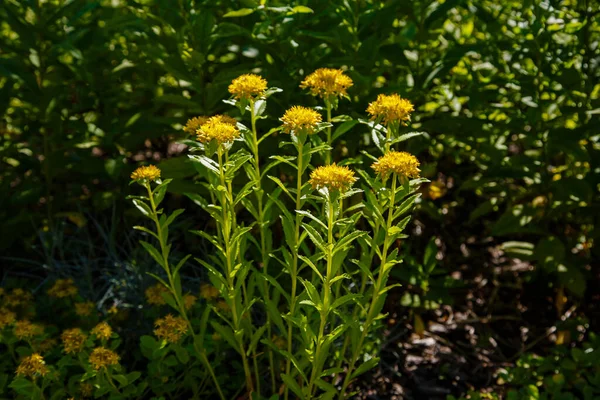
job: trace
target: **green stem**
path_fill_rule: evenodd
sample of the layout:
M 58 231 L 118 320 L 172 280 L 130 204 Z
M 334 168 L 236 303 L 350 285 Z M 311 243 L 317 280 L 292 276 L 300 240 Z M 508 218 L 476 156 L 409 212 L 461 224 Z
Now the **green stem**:
M 325 98 L 326 111 L 327 115 L 327 121 L 329 125 L 326 130 L 327 136 L 327 143 L 330 147 L 334 147 L 332 145 L 332 129 L 331 125 L 332 113 L 332 108 L 331 103 L 329 99 Z M 329 150 L 326 150 L 325 165 L 327 165 L 331 164 L 331 150 L 327 149 Z

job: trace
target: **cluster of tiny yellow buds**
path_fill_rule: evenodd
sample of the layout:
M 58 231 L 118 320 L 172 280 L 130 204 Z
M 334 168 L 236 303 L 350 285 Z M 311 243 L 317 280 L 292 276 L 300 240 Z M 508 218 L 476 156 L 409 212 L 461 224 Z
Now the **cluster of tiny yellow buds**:
M 218 289 L 215 287 L 209 284 L 204 283 L 200 287 L 200 296 L 206 300 L 211 301 L 219 297 L 220 294 Z
M 154 165 L 145 166 L 139 167 L 131 174 L 130 179 L 137 181 L 154 181 L 158 180 L 161 176 L 161 170 Z
M 155 325 L 156 329 L 154 331 L 155 335 L 159 338 L 164 340 L 170 343 L 175 343 L 179 341 L 187 332 L 188 328 L 186 320 L 181 317 L 176 317 L 170 314 L 169 314 L 163 318 L 155 320 Z
M 81 383 L 79 389 L 81 396 L 85 398 L 89 398 L 93 396 L 93 392 L 94 388 L 92 384 L 88 383 Z
M 32 378 L 36 378 L 39 376 L 44 376 L 50 371 L 46 365 L 43 357 L 39 353 L 35 353 L 27 357 L 23 358 L 16 370 L 16 375 L 27 376 Z
M 47 292 L 49 296 L 57 298 L 62 298 L 71 297 L 77 295 L 78 290 L 74 283 L 73 279 L 70 278 L 66 279 L 58 279 L 54 284 Z
M 210 118 L 197 130 L 197 138 L 199 142 L 207 144 L 214 140 L 214 141 L 220 145 L 232 142 L 241 135 L 235 124 L 223 116 L 218 115 Z
M 14 334 L 17 338 L 21 340 L 26 339 L 30 339 L 36 336 L 42 335 L 44 330 L 42 326 L 37 324 L 34 324 L 27 320 L 22 320 L 16 322 L 14 326 Z
M 320 68 L 307 76 L 300 85 L 301 88 L 308 88 L 312 95 L 321 97 L 334 96 L 347 96 L 347 89 L 353 85 L 352 79 L 346 75 L 341 69 Z
M 394 122 L 405 123 L 410 120 L 410 115 L 414 108 L 413 104 L 409 100 L 405 99 L 394 93 L 390 95 L 380 94 L 375 101 L 369 104 L 366 111 L 370 114 L 372 119 L 381 119 L 386 124 L 392 123 Z
M 99 370 L 108 366 L 113 365 L 118 365 L 120 357 L 113 351 L 102 347 L 96 347 L 92 352 L 89 357 L 89 361 L 92 366 L 95 370 Z
M 325 187 L 330 191 L 346 191 L 353 185 L 356 180 L 354 172 L 345 166 L 337 166 L 335 163 L 327 166 L 321 166 L 317 168 L 311 173 L 309 181 L 314 189 L 318 189 Z
M 166 304 L 166 302 L 162 295 L 164 293 L 169 293 L 168 289 L 160 283 L 158 283 L 146 289 L 145 294 L 148 303 L 154 305 L 162 305 Z
M 36 350 L 40 352 L 40 353 L 44 353 L 50 350 L 55 347 L 58 343 L 56 339 L 52 338 L 48 338 L 48 339 L 43 340 L 37 345 Z
M 15 288 L 9 293 L 5 293 L 4 300 L 5 305 L 9 307 L 16 307 L 28 305 L 32 301 L 33 297 L 32 293 L 26 291 L 20 288 Z
M 75 303 L 75 313 L 79 316 L 85 317 L 91 315 L 95 308 L 95 303 L 90 301 L 89 302 L 85 302 Z
M 14 323 L 16 319 L 16 314 L 13 312 L 5 308 L 0 308 L 0 330 Z
M 208 119 L 210 117 L 204 116 L 197 116 L 199 117 L 194 117 L 190 119 L 189 118 L 187 122 L 183 129 L 186 133 L 195 135 L 198 129 L 200 129 L 201 125 L 205 123 Z
M 237 99 L 250 99 L 254 97 L 259 97 L 263 95 L 267 88 L 267 81 L 259 75 L 253 74 L 244 74 L 234 79 L 227 90 Z
M 97 337 L 99 339 L 104 340 L 108 340 L 112 335 L 112 329 L 108 323 L 104 321 L 96 325 L 91 331 L 91 333 Z
M 188 310 L 192 308 L 194 306 L 198 299 L 197 297 L 193 295 L 188 293 L 183 296 L 183 301 L 185 309 Z
M 65 353 L 70 354 L 77 353 L 81 352 L 84 346 L 87 337 L 80 328 L 73 328 L 64 331 L 61 335 L 61 338 L 63 345 Z
M 420 163 L 415 156 L 409 153 L 405 152 L 389 151 L 377 160 L 372 166 L 376 173 L 386 178 L 390 173 L 394 173 L 399 176 L 411 178 L 419 178 L 419 167 Z
M 306 107 L 298 106 L 293 106 L 285 112 L 281 120 L 283 123 L 283 129 L 286 133 L 290 133 L 293 131 L 297 133 L 301 133 L 312 134 L 316 132 L 317 125 L 323 120 L 321 114 L 314 110 Z

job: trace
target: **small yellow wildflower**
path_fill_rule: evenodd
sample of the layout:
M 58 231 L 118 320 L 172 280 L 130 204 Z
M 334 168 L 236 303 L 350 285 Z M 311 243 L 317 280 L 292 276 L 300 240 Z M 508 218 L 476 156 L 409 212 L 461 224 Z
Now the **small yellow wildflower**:
M 79 389 L 79 391 L 84 398 L 89 398 L 93 396 L 93 392 L 94 388 L 92 384 L 88 383 L 81 383 Z
M 416 157 L 409 153 L 405 152 L 399 152 L 391 150 L 377 160 L 372 166 L 376 173 L 386 178 L 391 172 L 401 176 L 412 178 L 417 178 L 420 172 L 419 167 L 420 164 Z
M 36 324 L 34 324 L 27 320 L 16 321 L 14 328 L 14 333 L 17 338 L 21 340 L 26 339 L 30 339 L 36 336 L 43 334 L 43 326 Z
M 14 323 L 16 319 L 16 314 L 13 312 L 5 308 L 0 308 L 0 330 Z
M 69 278 L 67 279 L 60 279 L 56 280 L 54 284 L 47 292 L 49 296 L 57 298 L 62 298 L 71 297 L 77 295 L 78 290 L 74 283 L 73 279 Z
M 353 85 L 352 79 L 346 75 L 341 69 L 321 68 L 308 75 L 300 85 L 301 88 L 308 88 L 312 95 L 321 97 L 334 96 L 347 96 L 347 89 Z
M 156 329 L 154 331 L 155 335 L 160 338 L 170 343 L 175 343 L 179 341 L 187 332 L 188 328 L 186 321 L 181 317 L 176 317 L 170 314 L 169 314 L 163 318 L 155 320 Z
M 281 120 L 283 123 L 283 130 L 287 133 L 291 133 L 291 131 L 298 132 L 296 133 L 304 132 L 308 134 L 313 134 L 316 130 L 317 124 L 321 122 L 322 118 L 321 114 L 314 110 L 306 107 L 298 106 L 293 106 L 285 112 Z
M 85 302 L 75 303 L 75 313 L 79 316 L 90 316 L 94 310 L 95 308 L 95 303 L 90 301 L 91 302 Z
M 96 325 L 91 331 L 91 333 L 101 340 L 109 340 L 112 335 L 112 329 L 108 323 L 104 321 Z
M 220 145 L 234 141 L 238 137 L 240 136 L 240 132 L 235 125 L 230 122 L 227 122 L 224 116 L 218 115 L 210 118 L 197 130 L 197 139 L 202 143 L 207 144 L 214 140 Z
M 80 328 L 73 328 L 64 331 L 61 335 L 61 340 L 62 340 L 65 353 L 70 354 L 78 353 L 82 351 L 87 337 Z
M 42 356 L 37 353 L 35 353 L 30 356 L 23 358 L 19 366 L 17 367 L 16 374 L 30 377 L 35 378 L 39 376 L 45 376 L 49 371 Z
M 237 99 L 250 99 L 256 96 L 262 96 L 267 88 L 267 81 L 263 78 L 255 74 L 244 74 L 234 79 L 227 90 Z
M 160 178 L 161 174 L 161 170 L 154 165 L 145 166 L 139 167 L 131 174 L 130 179 L 138 181 L 144 181 L 146 180 L 151 181 L 155 181 Z
M 167 304 L 162 295 L 164 293 L 169 293 L 168 289 L 160 283 L 158 283 L 146 289 L 145 294 L 148 303 L 154 305 L 162 305 Z
M 415 110 L 413 104 L 408 100 L 401 97 L 395 93 L 390 95 L 382 94 L 378 95 L 377 100 L 369 104 L 369 105 L 366 111 L 371 115 L 372 119 L 376 119 L 380 118 L 386 124 L 396 122 L 405 123 L 410 120 L 410 113 Z
M 427 190 L 428 188 L 427 194 L 430 199 L 435 200 L 442 197 L 446 194 L 447 190 L 446 187 L 443 182 L 439 181 L 434 181 L 429 184 Z
M 119 361 L 120 357 L 116 353 L 111 350 L 107 349 L 103 347 L 96 347 L 92 352 L 89 357 L 89 361 L 92 366 L 95 370 L 99 370 L 108 366 L 113 365 L 117 365 Z
M 219 290 L 215 287 L 209 284 L 204 283 L 200 287 L 200 296 L 204 298 L 205 300 L 210 301 L 211 301 L 219 297 Z
M 199 117 L 194 117 L 188 120 L 183 130 L 190 134 L 197 134 L 197 132 L 201 127 L 204 124 L 208 121 L 210 117 L 206 116 L 197 116 Z M 230 124 L 237 127 L 237 120 L 234 118 L 227 115 L 216 115 L 213 117 L 219 117 L 222 122 Z
M 9 293 L 5 293 L 4 299 L 4 303 L 9 307 L 13 307 L 24 306 L 28 304 L 32 301 L 33 297 L 32 293 L 26 291 L 20 288 L 15 288 Z
M 354 172 L 347 167 L 343 166 L 338 166 L 335 163 L 327 166 L 321 166 L 317 168 L 311 173 L 309 181 L 314 189 L 318 189 L 324 187 L 331 191 L 345 191 L 351 187 L 356 180 Z
M 183 301 L 185 309 L 188 310 L 192 308 L 197 301 L 198 299 L 197 297 L 191 294 L 188 293 L 183 296 Z
M 54 348 L 58 343 L 56 339 L 52 338 L 48 338 L 48 339 L 43 340 L 37 345 L 36 350 L 40 352 L 40 353 L 44 353 Z

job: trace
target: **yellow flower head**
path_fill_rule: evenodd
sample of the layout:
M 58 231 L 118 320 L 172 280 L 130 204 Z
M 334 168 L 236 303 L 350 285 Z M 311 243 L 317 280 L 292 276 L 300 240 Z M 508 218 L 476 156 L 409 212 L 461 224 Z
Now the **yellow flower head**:
M 377 100 L 369 104 L 369 105 L 366 111 L 371 115 L 372 119 L 376 119 L 380 118 L 386 124 L 393 122 L 407 123 L 405 122 L 410 120 L 410 113 L 414 110 L 414 106 L 409 100 L 401 98 L 398 94 L 395 93 L 390 95 L 382 94 L 378 95 Z
M 16 319 L 16 314 L 13 312 L 5 308 L 0 308 L 0 330 L 14 323 Z
M 211 118 L 207 116 L 198 116 L 200 117 L 195 117 L 188 120 L 183 130 L 190 134 L 197 134 L 197 132 L 201 127 L 204 124 Z M 222 122 L 230 124 L 237 127 L 237 120 L 234 118 L 227 115 L 216 115 L 213 117 L 219 117 Z
M 42 341 L 37 345 L 36 350 L 40 352 L 40 353 L 44 353 L 50 350 L 55 347 L 58 343 L 56 339 L 52 338 L 50 338 Z
M 84 398 L 89 398 L 93 396 L 93 392 L 94 388 L 92 384 L 88 383 L 81 383 L 79 389 L 79 391 Z
M 101 340 L 108 340 L 112 335 L 112 329 L 108 323 L 104 321 L 95 326 L 91 331 L 91 333 Z
M 32 293 L 26 291 L 20 288 L 16 288 L 11 291 L 11 293 L 5 293 L 4 300 L 5 304 L 9 307 L 14 307 L 23 306 L 28 304 L 32 301 L 33 297 Z
M 62 340 L 65 353 L 72 354 L 81 352 L 84 346 L 87 337 L 80 328 L 72 328 L 64 331 L 61 335 L 61 340 Z
M 197 301 L 198 299 L 197 297 L 191 294 L 188 293 L 183 296 L 183 301 L 185 309 L 188 310 L 192 308 Z
M 287 133 L 291 133 L 291 131 L 298 132 L 305 132 L 308 134 L 313 134 L 316 130 L 317 124 L 321 122 L 322 118 L 321 114 L 314 110 L 306 107 L 298 106 L 293 106 L 285 112 L 281 120 L 283 123 L 283 130 Z
M 79 316 L 85 317 L 86 316 L 90 316 L 94 310 L 95 308 L 95 303 L 90 301 L 89 302 L 85 302 L 75 303 L 75 313 Z
M 223 116 L 218 115 L 210 118 L 197 130 L 197 139 L 202 143 L 207 144 L 214 140 L 220 145 L 226 143 L 233 142 L 236 138 L 240 136 L 240 132 L 235 124 L 233 124 Z
M 155 181 L 161 177 L 161 173 L 160 169 L 153 165 L 148 165 L 150 166 L 145 166 L 139 167 L 131 174 L 130 179 L 138 181 L 144 181 L 146 180 L 151 181 Z
M 300 87 L 309 89 L 312 95 L 321 97 L 332 96 L 347 96 L 347 89 L 353 85 L 352 79 L 346 75 L 341 69 L 320 68 L 307 76 L 301 84 Z
M 118 365 L 120 357 L 116 353 L 111 350 L 107 349 L 103 347 L 96 347 L 92 352 L 89 357 L 89 361 L 92 366 L 95 370 L 99 370 L 108 366 L 113 365 Z
M 154 305 L 162 305 L 166 304 L 166 302 L 161 294 L 168 293 L 168 289 L 160 283 L 158 283 L 146 289 L 145 294 L 148 303 Z
M 16 373 L 18 375 L 26 376 L 36 378 L 39 376 L 45 376 L 49 371 L 42 356 L 37 353 L 35 353 L 30 356 L 23 358 L 20 364 L 17 368 Z
M 249 99 L 255 96 L 262 96 L 267 88 L 267 81 L 258 75 L 254 74 L 244 74 L 234 79 L 227 90 L 237 99 Z
M 419 178 L 419 166 L 420 164 L 416 157 L 409 153 L 405 152 L 398 152 L 393 150 L 388 152 L 377 160 L 371 167 L 381 176 L 386 177 L 391 173 L 410 178 Z
M 69 297 L 77 295 L 78 290 L 74 283 L 73 279 L 58 279 L 54 284 L 47 292 L 49 296 L 57 298 L 62 298 Z
M 170 314 L 169 314 L 163 318 L 155 320 L 155 325 L 156 329 L 154 331 L 155 335 L 159 338 L 164 340 L 170 343 L 175 343 L 179 341 L 187 332 L 188 328 L 187 323 L 182 317 L 176 317 Z
M 200 296 L 204 298 L 205 300 L 210 301 L 211 301 L 219 297 L 220 294 L 218 289 L 215 287 L 209 284 L 204 283 L 200 287 Z
M 327 166 L 321 166 L 317 168 L 311 173 L 309 181 L 314 189 L 318 189 L 324 187 L 331 191 L 345 191 L 351 187 L 356 180 L 354 172 L 347 167 L 343 166 L 337 166 L 335 163 Z
M 37 324 L 34 324 L 27 320 L 16 321 L 14 328 L 14 333 L 17 338 L 21 340 L 26 339 L 30 339 L 36 336 L 42 335 L 44 330 L 42 326 Z

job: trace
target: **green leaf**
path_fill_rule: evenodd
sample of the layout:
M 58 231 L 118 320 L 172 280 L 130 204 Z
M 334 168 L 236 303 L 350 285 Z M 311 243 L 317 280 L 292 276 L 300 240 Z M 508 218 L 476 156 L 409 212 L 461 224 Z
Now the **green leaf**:
M 353 379 L 357 377 L 378 365 L 379 362 L 379 358 L 375 357 L 374 357 L 360 365 L 351 375 L 351 379 Z
M 286 386 L 290 389 L 297 395 L 299 399 L 304 399 L 305 397 L 300 387 L 294 378 L 289 375 L 285 374 L 281 374 L 281 377 Z
M 314 13 L 314 11 L 310 8 L 306 6 L 296 6 L 292 8 L 292 12 L 295 13 Z
M 144 216 L 150 216 L 152 215 L 152 211 L 150 207 L 144 202 L 138 199 L 133 199 L 132 201 L 133 203 Z
M 177 344 L 172 344 L 171 346 L 175 352 L 175 353 L 177 357 L 181 363 L 186 364 L 189 362 L 190 358 L 188 351 L 183 347 Z
M 140 242 L 145 249 L 152 257 L 156 262 L 164 268 L 165 268 L 164 261 L 160 252 L 154 246 L 149 243 L 144 241 L 140 241 Z
M 226 13 L 223 17 L 228 18 L 239 17 L 243 17 L 251 14 L 255 11 L 254 10 L 249 8 L 244 8 Z

